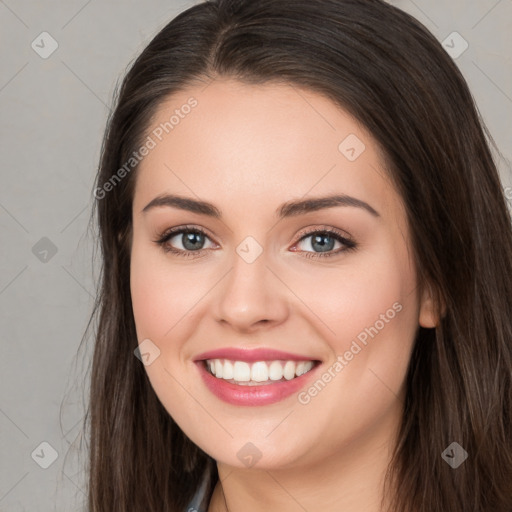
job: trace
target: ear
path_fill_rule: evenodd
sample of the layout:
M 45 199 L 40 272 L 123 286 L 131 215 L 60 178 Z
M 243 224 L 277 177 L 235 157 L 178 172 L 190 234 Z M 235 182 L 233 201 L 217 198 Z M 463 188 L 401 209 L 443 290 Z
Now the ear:
M 425 328 L 434 328 L 439 325 L 440 319 L 439 308 L 430 284 L 427 283 L 424 288 L 421 298 L 419 316 L 419 324 Z M 445 307 L 442 303 L 442 317 L 445 313 Z

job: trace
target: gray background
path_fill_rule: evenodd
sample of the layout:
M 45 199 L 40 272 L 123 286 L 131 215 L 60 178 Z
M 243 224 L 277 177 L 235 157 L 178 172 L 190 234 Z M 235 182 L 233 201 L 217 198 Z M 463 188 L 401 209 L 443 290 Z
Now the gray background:
M 177 14 L 197 1 L 57 0 L 0 0 L 1 65 L 0 74 L 1 143 L 0 250 L 0 512 L 79 511 L 85 498 L 85 478 L 80 466 L 85 460 L 81 430 L 87 381 L 83 378 L 89 364 L 92 340 L 88 340 L 85 351 L 76 354 L 92 308 L 98 265 L 92 262 L 94 237 L 86 231 L 92 203 L 92 189 L 102 136 L 115 84 L 130 63 L 159 29 Z M 460 51 L 463 41 L 447 37 L 456 30 L 470 46 L 455 59 L 469 84 L 480 111 L 501 153 L 496 155 L 504 187 L 512 187 L 511 163 L 512 83 L 512 0 L 426 0 L 398 0 L 390 2 L 417 17 L 438 39 Z M 40 53 L 51 48 L 48 36 L 38 36 L 46 31 L 58 42 L 58 49 L 45 60 L 31 47 L 34 40 Z M 52 449 L 40 443 L 47 442 L 59 455 L 47 469 L 40 467 L 52 462 Z

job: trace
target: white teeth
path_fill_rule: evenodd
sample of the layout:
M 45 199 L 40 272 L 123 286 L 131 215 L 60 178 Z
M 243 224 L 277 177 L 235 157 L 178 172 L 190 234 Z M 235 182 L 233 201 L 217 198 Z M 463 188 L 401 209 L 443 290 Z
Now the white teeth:
M 269 370 L 267 364 L 264 362 L 257 362 L 252 365 L 251 372 L 251 380 L 258 382 L 263 382 L 268 380 L 269 374 Z
M 269 376 L 271 381 L 281 380 L 283 377 L 283 368 L 280 362 L 278 361 L 274 361 L 270 364 L 269 369 Z
M 283 375 L 286 380 L 290 380 L 294 378 L 295 374 L 296 364 L 292 361 L 287 361 L 285 364 L 283 371 Z
M 246 362 L 240 361 L 236 361 L 233 366 L 234 366 L 234 372 L 233 379 L 237 381 L 243 382 L 247 382 L 251 380 L 251 372 L 249 364 Z M 216 372 L 216 376 L 219 378 L 222 378 L 222 375 L 218 376 Z M 216 359 L 216 369 L 217 367 L 217 361 L 221 361 Z
M 222 377 L 225 379 L 233 379 L 234 377 L 234 369 L 233 365 L 230 361 L 226 360 L 225 359 L 222 371 Z
M 223 374 L 223 366 L 221 361 L 219 360 L 215 360 L 215 375 L 219 377 L 220 378 L 222 378 Z
M 282 361 L 278 360 L 272 361 L 261 361 L 250 363 L 243 361 L 233 361 L 222 359 L 206 360 L 207 366 L 212 374 L 218 378 L 234 381 L 238 383 L 257 383 L 274 381 L 278 381 L 284 379 L 289 380 L 302 375 L 312 369 L 314 365 L 314 361 Z

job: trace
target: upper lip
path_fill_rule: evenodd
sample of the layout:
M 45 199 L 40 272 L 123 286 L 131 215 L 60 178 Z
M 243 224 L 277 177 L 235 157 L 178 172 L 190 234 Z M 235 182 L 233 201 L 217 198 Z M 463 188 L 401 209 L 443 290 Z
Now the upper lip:
M 254 362 L 258 361 L 273 360 L 316 361 L 317 360 L 309 356 L 295 354 L 268 348 L 257 348 L 253 349 L 243 348 L 227 347 L 200 353 L 194 360 L 196 361 L 216 359 L 226 359 L 238 361 Z

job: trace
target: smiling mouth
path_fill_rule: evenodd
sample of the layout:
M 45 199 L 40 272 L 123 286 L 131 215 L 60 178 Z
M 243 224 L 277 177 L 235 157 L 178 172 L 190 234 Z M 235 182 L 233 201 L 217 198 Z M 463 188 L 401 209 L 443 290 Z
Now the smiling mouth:
M 292 380 L 308 372 L 320 363 L 320 361 L 312 360 L 297 361 L 293 360 L 275 360 L 250 362 L 224 359 L 208 359 L 203 361 L 205 368 L 212 376 L 230 383 L 245 386 L 254 386 L 265 385 Z

